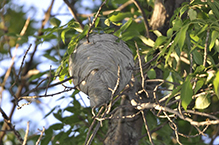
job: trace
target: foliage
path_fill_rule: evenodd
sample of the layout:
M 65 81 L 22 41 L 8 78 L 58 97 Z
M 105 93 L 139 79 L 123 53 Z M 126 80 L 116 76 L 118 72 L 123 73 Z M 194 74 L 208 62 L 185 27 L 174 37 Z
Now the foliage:
M 103 13 L 109 10 L 115 10 L 120 6 L 129 1 L 126 0 L 118 1 L 112 0 L 107 2 L 103 7 L 94 7 L 93 11 L 98 12 L 97 8 L 101 8 L 100 15 L 93 15 L 92 20 L 96 18 L 92 27 L 91 24 L 87 24 L 87 18 L 79 15 L 80 20 L 85 22 L 84 28 L 81 28 L 80 23 L 74 19 L 70 20 L 66 25 L 60 25 L 61 20 L 55 17 L 50 18 L 50 27 L 41 29 L 37 35 L 33 33 L 37 30 L 30 24 L 23 37 L 19 34 L 25 22 L 24 13 L 20 10 L 16 11 L 9 7 L 11 2 L 4 4 L 7 9 L 0 22 L 0 32 L 1 36 L 0 45 L 1 61 L 8 58 L 12 58 L 11 54 L 11 49 L 17 44 L 26 44 L 31 37 L 35 38 L 35 45 L 37 46 L 43 43 L 55 41 L 59 42 L 42 53 L 46 60 L 51 61 L 56 68 L 46 70 L 27 77 L 28 86 L 23 85 L 23 91 L 18 98 L 11 98 L 18 102 L 23 99 L 28 99 L 23 96 L 28 96 L 38 102 L 33 96 L 37 96 L 36 98 L 51 96 L 73 90 L 75 91 L 68 98 L 72 100 L 66 108 L 62 108 L 58 105 L 51 110 L 45 117 L 52 115 L 58 120 L 58 123 L 52 125 L 47 128 L 41 139 L 41 144 L 84 144 L 87 137 L 94 126 L 92 122 L 98 121 L 92 117 L 91 108 L 85 108 L 76 98 L 79 91 L 74 87 L 62 86 L 63 91 L 50 94 L 45 93 L 52 81 L 58 78 L 60 82 L 65 80 L 70 77 L 68 73 L 68 62 L 69 56 L 74 50 L 80 40 L 86 37 L 89 32 L 96 33 L 111 33 L 126 42 L 135 57 L 136 67 L 143 68 L 143 72 L 147 79 L 156 82 L 155 78 L 159 79 L 160 83 L 155 91 L 158 97 L 156 101 L 149 102 L 156 105 L 156 107 L 147 108 L 143 108 L 146 112 L 146 117 L 148 126 L 151 132 L 151 136 L 155 144 L 206 144 L 201 135 L 205 134 L 211 138 L 211 144 L 218 135 L 218 107 L 217 107 L 219 96 L 219 56 L 219 25 L 218 21 L 219 17 L 219 1 L 208 1 L 195 0 L 188 3 L 183 3 L 182 6 L 175 10 L 174 14 L 169 21 L 164 32 L 160 30 L 150 30 L 150 39 L 146 35 L 145 20 L 141 11 L 132 3 L 128 5 L 123 9 L 118 11 L 113 11 L 108 14 Z M 22 77 L 24 77 L 43 62 L 36 59 L 25 62 L 25 67 L 21 66 L 19 68 L 13 67 L 15 75 L 11 72 L 9 78 L 12 83 L 7 85 L 3 84 L 6 75 L 0 76 L 2 90 L 3 89 L 10 91 L 12 97 L 16 91 L 22 83 Z M 108 120 L 104 119 L 92 143 L 97 145 L 102 143 L 108 129 Z M 139 0 L 139 4 L 146 10 L 144 12 L 149 19 L 152 14 L 150 11 L 153 7 L 153 1 L 145 1 Z M 147 137 L 148 134 L 146 129 L 142 129 L 142 135 L 138 144 L 149 144 L 151 143 Z M 13 133 L 8 133 L 5 142 L 10 139 L 14 144 L 18 143 Z M 35 135 L 28 140 L 36 142 L 40 135 Z M 139 51 L 143 65 L 139 65 L 137 48 Z M 162 70 L 162 78 L 156 73 L 156 69 Z M 136 75 L 139 80 L 143 79 L 139 70 Z M 112 108 L 114 109 L 119 106 L 117 102 Z M 99 108 L 93 112 L 98 113 L 101 109 Z M 156 104 L 159 99 L 165 101 Z M 23 69 L 22 74 L 19 73 L 21 67 Z M 209 124 L 209 120 L 217 122 Z M 163 109 L 155 109 L 157 107 L 163 107 Z M 3 119 L 0 125 L 3 128 Z M 66 99 L 67 97 L 62 97 L 60 100 Z M 30 52 L 25 51 L 25 56 Z M 142 67 L 146 63 L 148 67 Z M 166 108 L 174 111 L 169 112 Z M 4 24 L 5 20 L 9 25 Z M 15 27 L 15 22 L 19 22 Z M 42 92 L 46 94 L 40 96 Z M 19 133 L 24 134 L 23 130 Z M 71 115 L 65 115 L 66 112 Z M 134 107 L 138 110 L 138 106 Z

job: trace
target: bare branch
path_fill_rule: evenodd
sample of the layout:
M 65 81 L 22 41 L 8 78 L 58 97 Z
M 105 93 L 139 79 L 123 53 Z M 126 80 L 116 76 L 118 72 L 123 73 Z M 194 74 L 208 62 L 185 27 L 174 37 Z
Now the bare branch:
M 113 98 L 114 95 L 119 85 L 120 79 L 120 66 L 118 66 L 118 70 L 117 75 L 118 76 L 116 84 L 113 90 L 110 88 L 108 88 L 112 91 L 111 98 L 110 102 L 108 106 L 108 112 L 107 110 L 106 114 L 109 114 L 110 111 L 112 106 Z
M 63 0 L 66 4 L 68 7 L 68 8 L 72 15 L 79 24 L 82 29 L 84 29 L 84 26 L 79 18 L 78 19 L 77 13 L 74 7 L 74 6 L 71 5 L 68 0 Z
M 192 119 L 188 117 L 185 117 L 182 115 L 176 110 L 170 109 L 170 108 L 159 105 L 158 105 L 155 103 L 137 103 L 133 98 L 131 101 L 132 107 L 133 105 L 136 109 L 140 110 L 147 109 L 152 109 L 152 108 L 159 111 L 163 111 L 168 112 L 174 114 L 179 117 L 179 118 L 188 122 L 192 125 L 199 126 L 210 125 L 214 125 L 219 124 L 219 120 L 218 119 L 216 120 L 209 120 L 209 119 L 205 121 L 200 121 L 202 122 L 195 121 Z
M 139 52 L 139 49 L 137 44 L 135 41 L 135 46 L 137 50 L 136 50 L 138 58 L 140 71 L 141 75 L 141 80 L 142 90 L 144 91 L 148 98 L 149 98 L 148 92 L 145 90 L 145 79 L 143 71 L 142 64 Z
M 104 11 L 103 10 L 102 15 L 106 16 L 104 15 L 108 15 L 114 12 L 115 11 L 121 11 L 122 10 L 129 5 L 133 3 L 133 0 L 130 0 L 120 6 L 116 9 L 114 10 L 110 10 Z M 93 16 L 95 13 L 90 13 L 92 14 L 76 14 L 81 17 L 85 17 L 85 18 Z
M 209 28 L 207 31 L 207 34 L 205 42 L 204 55 L 203 66 L 205 66 L 207 61 L 207 49 L 208 45 L 209 33 Z
M 178 127 L 177 126 L 171 119 L 167 114 L 166 112 L 163 112 L 164 114 L 174 127 L 173 128 L 173 129 L 175 133 L 176 139 L 178 143 L 178 144 L 182 145 L 182 143 L 180 143 L 178 133 L 178 128 L 177 130 Z
M 15 128 L 12 124 L 9 118 L 6 114 L 2 109 L 0 106 L 0 111 L 4 119 L 4 121 L 9 127 L 13 132 L 16 137 L 21 144 L 23 143 L 23 140 L 20 134 L 16 129 L 15 131 Z
M 45 132 L 45 127 L 43 127 L 43 130 L 37 129 L 41 132 L 40 136 L 37 141 L 35 145 L 38 145 L 40 142 L 44 132 Z
M 101 5 L 98 10 L 89 28 L 86 36 L 87 40 L 87 43 L 89 43 L 89 34 L 91 30 L 95 23 L 95 22 L 97 19 L 102 8 L 106 3 L 107 0 L 105 0 Z
M 89 128 L 85 142 L 85 145 L 89 145 L 93 142 L 92 141 L 94 138 L 100 126 L 100 122 L 98 121 L 96 126 L 92 134 L 90 136 L 91 131 L 94 126 L 96 122 L 96 119 L 94 119 L 90 127 Z M 100 116 L 100 115 L 102 112 L 104 108 L 104 106 L 102 106 L 95 118 Z M 101 116 L 104 117 L 105 117 L 105 115 Z
M 29 131 L 29 120 L 27 123 L 27 127 L 26 132 L 24 138 L 23 144 L 21 145 L 26 145 L 27 141 L 27 139 Z
M 150 143 L 153 145 L 154 145 L 151 135 L 148 124 L 147 125 L 147 121 L 145 117 L 144 112 L 145 111 L 141 110 L 142 117 L 144 122 L 145 128 L 147 132 L 149 139 Z
M 145 13 L 143 8 L 141 6 L 137 0 L 133 0 L 134 3 L 141 13 L 143 18 L 145 27 L 146 33 L 147 38 L 150 38 L 149 31 L 149 25 L 147 19 L 147 17 Z

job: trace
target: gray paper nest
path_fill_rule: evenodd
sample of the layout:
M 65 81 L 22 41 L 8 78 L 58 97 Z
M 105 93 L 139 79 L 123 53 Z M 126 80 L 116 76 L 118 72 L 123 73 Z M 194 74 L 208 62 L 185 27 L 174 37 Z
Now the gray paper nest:
M 89 44 L 86 39 L 81 40 L 69 60 L 69 71 L 70 75 L 74 77 L 73 80 L 74 85 L 78 85 L 78 89 L 87 94 L 90 98 L 90 103 L 91 107 L 98 107 L 103 104 L 109 102 L 112 92 L 108 88 L 114 89 L 118 78 L 118 65 L 120 68 L 120 78 L 119 85 L 117 89 L 115 94 L 118 94 L 127 84 L 131 80 L 132 71 L 131 69 L 134 65 L 133 56 L 130 50 L 126 44 L 122 40 L 118 40 L 116 36 L 109 34 L 95 34 L 89 36 Z

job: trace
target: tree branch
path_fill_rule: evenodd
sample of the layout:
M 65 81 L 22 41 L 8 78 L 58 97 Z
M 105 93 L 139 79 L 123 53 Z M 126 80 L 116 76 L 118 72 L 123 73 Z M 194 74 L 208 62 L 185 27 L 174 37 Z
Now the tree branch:
M 147 17 L 145 13 L 143 8 L 141 6 L 137 0 L 132 0 L 141 13 L 142 15 L 145 27 L 146 33 L 147 38 L 150 38 L 149 31 L 149 25 L 147 19 Z
M 66 4 L 67 5 L 69 10 L 74 18 L 79 24 L 82 30 L 83 28 L 84 30 L 84 26 L 78 17 L 77 14 L 76 9 L 75 11 L 74 6 L 71 5 L 68 0 L 63 0 Z
M 2 109 L 0 106 L 0 111 L 4 119 L 4 121 L 13 132 L 16 137 L 21 144 L 23 143 L 23 140 L 20 134 L 16 129 L 15 131 L 15 128 L 12 124 L 9 118 L 6 114 Z

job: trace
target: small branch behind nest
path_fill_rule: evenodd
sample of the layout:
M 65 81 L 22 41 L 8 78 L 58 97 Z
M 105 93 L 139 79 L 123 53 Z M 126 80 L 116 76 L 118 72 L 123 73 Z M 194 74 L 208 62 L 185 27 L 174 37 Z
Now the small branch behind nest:
M 87 43 L 91 42 L 89 40 L 89 34 L 91 30 L 95 23 L 95 22 L 97 19 L 102 8 L 106 3 L 107 0 L 105 0 L 101 5 L 98 10 L 89 28 L 86 36 L 87 42 Z

